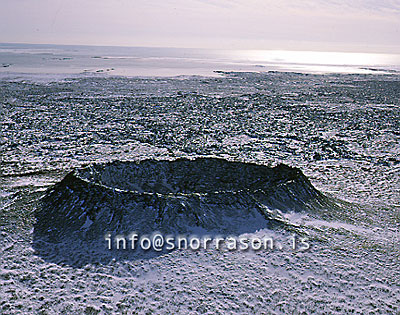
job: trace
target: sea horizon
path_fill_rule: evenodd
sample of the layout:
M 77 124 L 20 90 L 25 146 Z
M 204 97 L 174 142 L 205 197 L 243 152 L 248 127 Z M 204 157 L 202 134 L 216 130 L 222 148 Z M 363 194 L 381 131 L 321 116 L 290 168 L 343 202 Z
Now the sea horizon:
M 130 77 L 139 76 L 176 76 L 185 75 L 218 76 L 218 72 L 262 72 L 275 71 L 320 74 L 330 73 L 349 74 L 391 74 L 400 72 L 400 54 L 381 53 L 341 52 L 305 50 L 286 50 L 272 49 L 268 50 L 244 49 L 177 48 L 173 47 L 111 46 L 82 45 L 38 44 L 8 43 L 0 43 L 0 77 L 7 77 L 25 74 L 44 75 L 79 75 L 86 74 L 126 76 Z

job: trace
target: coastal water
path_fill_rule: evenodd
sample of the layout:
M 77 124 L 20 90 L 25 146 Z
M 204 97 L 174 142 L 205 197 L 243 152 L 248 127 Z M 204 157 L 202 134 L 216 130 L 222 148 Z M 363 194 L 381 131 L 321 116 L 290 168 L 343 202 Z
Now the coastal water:
M 254 72 L 281 71 L 316 73 L 392 73 L 400 70 L 400 55 L 392 54 L 362 53 L 300 51 L 265 50 L 227 50 L 125 47 L 78 46 L 11 44 L 0 44 L 0 76 L 23 73 L 55 75 L 75 74 L 107 74 L 112 75 L 135 76 L 212 75 L 216 75 L 214 71 L 250 71 Z

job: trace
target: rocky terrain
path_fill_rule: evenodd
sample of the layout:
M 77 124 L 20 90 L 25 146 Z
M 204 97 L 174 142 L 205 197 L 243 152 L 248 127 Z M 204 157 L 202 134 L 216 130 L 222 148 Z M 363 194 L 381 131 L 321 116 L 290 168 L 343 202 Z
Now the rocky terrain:
M 398 75 L 322 75 L 271 72 L 267 73 L 221 73 L 221 77 L 135 78 L 92 76 L 54 81 L 40 81 L 3 79 L 0 83 L 0 221 L 1 225 L 0 280 L 0 311 L 9 314 L 39 313 L 44 314 L 63 313 L 110 314 L 116 312 L 128 314 L 189 313 L 193 314 L 216 313 L 320 313 L 391 314 L 399 312 L 400 298 L 399 284 L 400 156 L 400 83 Z M 208 158 L 247 164 L 251 162 L 271 170 L 281 163 L 299 170 L 311 187 L 337 205 L 313 211 L 306 207 L 281 211 L 284 220 L 306 232 L 312 247 L 306 251 L 273 251 L 177 250 L 159 255 L 136 256 L 130 259 L 109 255 L 103 259 L 97 248 L 87 246 L 78 239 L 74 242 L 51 242 L 37 235 L 40 224 L 63 226 L 62 222 L 52 219 L 51 211 L 61 210 L 60 202 L 48 207 L 48 222 L 43 206 L 51 192 L 63 185 L 67 174 L 79 174 L 97 184 L 100 178 L 85 176 L 92 165 L 112 165 L 150 160 L 155 161 L 180 159 Z M 248 235 L 285 237 L 294 232 L 283 226 L 267 226 L 239 232 Z M 123 190 L 136 190 L 114 181 L 107 185 Z M 162 194 L 167 192 L 153 185 L 152 190 Z M 98 200 L 85 202 L 93 206 Z

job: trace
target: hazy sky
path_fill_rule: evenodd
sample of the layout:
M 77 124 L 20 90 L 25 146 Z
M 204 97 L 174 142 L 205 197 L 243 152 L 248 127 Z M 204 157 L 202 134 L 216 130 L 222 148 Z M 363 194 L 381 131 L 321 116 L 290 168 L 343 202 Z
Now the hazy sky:
M 356 0 L 350 1 L 328 0 L 172 0 L 0 0 L 0 42 L 116 45 L 141 46 L 188 47 L 259 49 L 286 49 L 377 52 L 389 52 L 400 53 L 400 0 Z

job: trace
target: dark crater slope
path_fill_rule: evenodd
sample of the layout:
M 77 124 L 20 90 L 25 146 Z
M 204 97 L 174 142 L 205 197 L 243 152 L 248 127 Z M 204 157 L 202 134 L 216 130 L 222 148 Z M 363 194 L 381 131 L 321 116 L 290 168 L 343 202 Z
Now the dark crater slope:
M 229 161 L 215 158 L 199 158 L 194 160 L 178 159 L 173 161 L 161 160 L 146 160 L 138 162 L 116 162 L 100 165 L 95 165 L 73 171 L 46 193 L 42 201 L 42 206 L 36 211 L 35 236 L 59 241 L 65 237 L 73 237 L 83 240 L 104 239 L 105 233 L 126 234 L 136 231 L 142 234 L 158 231 L 174 234 L 236 234 L 255 231 L 261 228 L 272 228 L 276 226 L 290 227 L 281 214 L 288 211 L 314 211 L 328 208 L 332 205 L 328 198 L 314 188 L 300 170 L 281 164 L 273 168 L 255 164 Z

